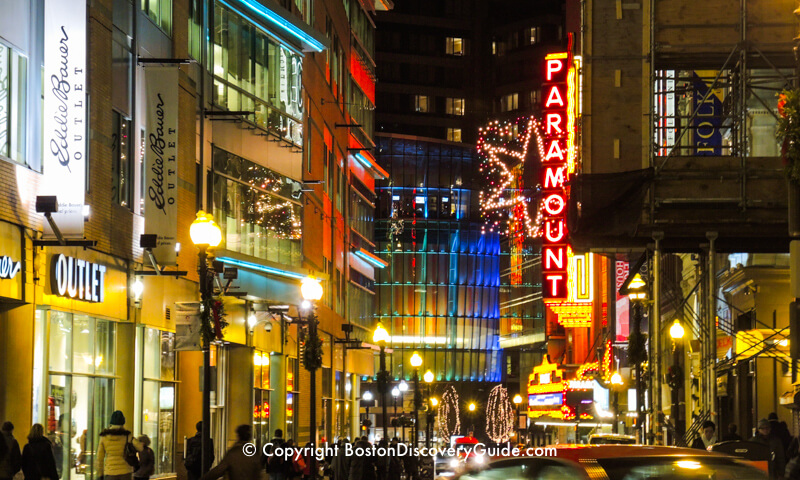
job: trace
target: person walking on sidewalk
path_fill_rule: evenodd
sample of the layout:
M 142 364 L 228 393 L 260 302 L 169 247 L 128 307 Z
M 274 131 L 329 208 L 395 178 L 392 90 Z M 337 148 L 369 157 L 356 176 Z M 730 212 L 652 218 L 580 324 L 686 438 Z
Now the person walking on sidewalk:
M 137 453 L 143 450 L 142 444 L 124 426 L 126 421 L 122 412 L 118 410 L 112 413 L 109 428 L 103 430 L 100 434 L 100 440 L 98 448 L 95 470 L 98 477 L 104 477 L 104 480 L 131 480 L 134 468 L 128 461 L 126 452 L 127 444 L 132 444 Z
M 218 465 L 201 477 L 201 480 L 215 480 L 225 475 L 228 480 L 260 480 L 262 477 L 262 471 L 259 457 L 254 453 L 257 453 L 255 445 L 251 443 L 252 437 L 252 426 L 246 425 L 239 425 L 236 429 L 237 441 L 226 453 Z M 252 446 L 252 450 L 248 449 Z
M 37 423 L 32 426 L 28 438 L 28 444 L 23 448 L 22 457 L 22 470 L 26 480 L 40 480 L 44 479 L 53 480 L 57 480 L 59 477 L 53 453 L 53 446 L 49 439 L 44 436 L 44 429 L 42 425 Z
M 139 463 L 139 468 L 134 471 L 133 476 L 133 480 L 147 480 L 154 474 L 155 466 L 155 462 L 154 451 L 148 446 L 152 443 L 147 435 L 141 435 L 138 439 L 143 447 L 142 451 L 138 453 Z
M 202 475 L 202 447 L 203 443 L 202 438 L 202 430 L 203 422 L 201 421 L 196 423 L 196 434 L 187 440 L 186 445 L 186 450 L 184 460 L 184 465 L 187 471 L 189 480 L 198 480 Z M 206 448 L 206 465 L 210 467 L 213 463 L 215 459 L 213 444 L 213 440 L 209 438 Z
M 21 453 L 19 445 L 17 441 L 13 436 L 14 425 L 9 421 L 5 421 L 0 429 L 0 442 L 3 442 L 7 449 L 5 456 L 0 455 L 0 480 L 11 480 L 21 468 Z M 0 445 L 1 450 L 3 445 Z

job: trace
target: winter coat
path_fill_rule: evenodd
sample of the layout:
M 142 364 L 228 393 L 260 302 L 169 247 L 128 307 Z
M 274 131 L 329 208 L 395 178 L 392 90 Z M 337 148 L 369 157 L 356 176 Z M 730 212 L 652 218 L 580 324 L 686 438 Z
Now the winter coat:
M 8 447 L 6 455 L 0 460 L 0 479 L 12 479 L 20 469 L 22 460 L 20 448 L 18 442 L 10 433 L 3 432 L 0 435 L 0 441 L 4 441 L 4 444 Z
M 263 473 L 258 456 L 245 456 L 243 449 L 245 442 L 236 442 L 227 452 L 222 459 L 219 464 L 202 477 L 201 480 L 215 480 L 226 474 L 228 480 L 259 480 L 263 477 Z
M 355 455 L 350 460 L 350 464 L 348 480 L 376 480 L 374 461 L 374 457 L 370 455 L 361 456 Z M 355 445 L 355 449 L 360 448 L 367 449 L 371 448 L 371 444 L 368 442 L 359 440 Z
M 133 474 L 134 477 L 141 478 L 151 477 L 154 473 L 155 467 L 154 463 L 155 463 L 154 451 L 149 447 L 145 447 L 138 453 L 139 463 L 139 467 Z
M 95 467 L 97 476 L 110 475 L 118 475 L 131 474 L 134 468 L 126 462 L 124 455 L 125 444 L 130 441 L 138 452 L 143 451 L 143 445 L 128 431 L 121 426 L 113 426 L 100 432 L 100 438 Z
M 55 480 L 59 478 L 58 472 L 56 467 L 52 444 L 46 437 L 41 437 L 31 441 L 23 448 L 22 457 L 22 470 L 26 480 L 40 480 L 44 478 Z
M 202 437 L 201 432 L 197 432 L 195 435 L 187 440 L 184 464 L 187 470 L 195 475 L 195 477 L 200 477 L 202 466 Z M 206 457 L 207 461 L 207 469 L 213 464 L 215 457 L 213 445 L 213 441 L 210 439 L 208 440 Z
M 772 457 L 769 462 L 769 474 L 770 478 L 780 478 L 785 473 L 786 463 L 783 446 L 780 440 L 772 435 L 765 437 L 757 434 L 749 440 L 769 446 L 772 454 Z

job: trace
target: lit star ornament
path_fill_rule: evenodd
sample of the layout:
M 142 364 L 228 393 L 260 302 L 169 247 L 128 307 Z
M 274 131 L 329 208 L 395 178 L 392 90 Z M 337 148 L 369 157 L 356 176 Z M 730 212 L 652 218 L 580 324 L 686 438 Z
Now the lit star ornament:
M 565 208 L 562 198 L 549 197 L 540 201 L 532 201 L 524 195 L 525 190 L 522 180 L 524 169 L 530 161 L 528 154 L 534 141 L 540 165 L 542 159 L 546 157 L 543 138 L 541 134 L 542 124 L 533 117 L 526 119 L 519 118 L 515 123 L 500 124 L 497 120 L 481 130 L 477 147 L 485 162 L 480 170 L 487 175 L 488 191 L 481 191 L 480 200 L 483 213 L 490 221 L 490 227 L 492 231 L 496 228 L 508 233 L 514 224 L 521 223 L 529 237 L 540 237 L 543 232 L 542 226 L 543 210 L 556 211 Z M 536 205 L 536 213 L 532 212 L 531 204 Z

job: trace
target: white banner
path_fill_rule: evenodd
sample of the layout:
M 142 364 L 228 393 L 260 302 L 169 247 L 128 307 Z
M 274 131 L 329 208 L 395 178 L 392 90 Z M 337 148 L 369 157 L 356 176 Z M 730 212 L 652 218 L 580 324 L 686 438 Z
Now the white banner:
M 59 212 L 52 214 L 61 232 L 68 237 L 83 238 L 84 217 L 83 213 L 86 176 L 86 126 L 87 111 L 85 86 L 86 76 L 87 36 L 86 1 L 69 2 L 61 0 L 45 0 L 44 43 L 43 154 L 43 188 L 38 194 L 57 196 Z M 45 235 L 54 235 L 48 223 L 44 221 Z
M 176 334 L 174 350 L 179 351 L 197 351 L 201 350 L 201 336 L 200 329 L 201 325 L 200 312 L 200 302 L 176 302 L 174 313 Z
M 158 235 L 158 241 L 154 253 L 159 264 L 164 265 L 176 265 L 177 219 L 177 187 L 178 97 L 178 67 L 145 67 L 146 99 L 146 132 L 145 151 L 146 173 L 145 216 L 145 233 Z

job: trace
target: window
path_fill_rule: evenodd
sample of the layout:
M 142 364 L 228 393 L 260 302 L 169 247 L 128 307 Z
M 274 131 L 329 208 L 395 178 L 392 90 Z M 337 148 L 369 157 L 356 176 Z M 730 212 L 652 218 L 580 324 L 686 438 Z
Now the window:
M 541 90 L 538 89 L 530 91 L 530 105 L 532 108 L 536 108 L 540 105 L 541 95 Z
M 131 160 L 131 121 L 114 110 L 113 115 L 114 128 L 111 139 L 112 143 L 112 201 L 124 207 L 131 208 L 133 189 L 133 163 Z
M 463 98 L 446 98 L 446 113 L 450 115 L 454 115 L 463 116 L 465 108 L 464 109 L 465 101 Z
M 448 128 L 447 131 L 447 140 L 455 142 L 461 142 L 462 140 L 462 130 L 459 128 Z
M 255 351 L 253 360 L 254 366 L 254 373 L 253 386 L 254 390 L 253 429 L 253 437 L 259 449 L 270 439 L 270 430 L 269 426 L 270 416 L 270 358 L 269 353 L 260 351 Z
M 465 41 L 463 38 L 455 37 L 446 37 L 446 54 L 451 55 L 464 55 L 464 47 Z
M 0 155 L 24 165 L 26 161 L 25 139 L 27 78 L 27 59 L 5 45 L 0 44 Z
M 287 399 L 286 397 L 286 412 L 285 416 L 286 422 L 286 427 L 284 433 L 284 440 L 294 439 L 297 443 L 298 436 L 297 407 L 299 404 L 299 395 L 297 392 L 298 386 L 297 382 L 299 371 L 298 367 L 299 363 L 297 358 L 288 357 L 287 361 L 286 384 Z
M 142 9 L 155 24 L 168 35 L 171 35 L 172 21 L 172 0 L 142 0 L 141 3 Z
M 136 429 L 149 436 L 155 455 L 155 474 L 174 473 L 174 451 L 175 397 L 176 361 L 177 357 L 174 349 L 175 333 L 144 327 L 137 332 L 140 357 L 136 363 L 142 366 L 139 370 L 140 396 L 136 398 L 138 417 Z
M 528 45 L 532 45 L 540 41 L 540 27 L 531 27 L 525 31 L 525 36 L 528 41 Z
M 189 3 L 188 28 L 188 51 L 191 58 L 200 59 L 201 54 L 202 30 L 203 20 L 199 6 L 203 0 L 190 0 Z
M 425 113 L 429 112 L 429 96 L 419 95 L 415 95 L 415 112 Z
M 500 104 L 500 112 L 506 112 L 512 111 L 518 109 L 518 93 L 513 93 L 501 97 Z

